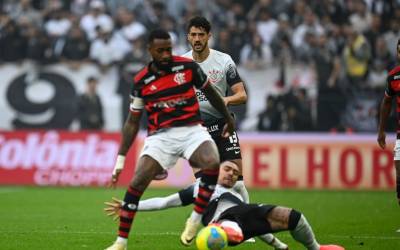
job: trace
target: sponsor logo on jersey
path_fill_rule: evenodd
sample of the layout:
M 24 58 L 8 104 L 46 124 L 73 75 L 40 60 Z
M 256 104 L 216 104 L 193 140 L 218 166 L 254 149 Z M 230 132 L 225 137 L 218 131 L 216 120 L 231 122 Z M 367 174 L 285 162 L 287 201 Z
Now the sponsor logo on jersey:
M 177 98 L 175 99 L 163 101 L 158 102 L 153 104 L 153 107 L 156 108 L 172 108 L 181 105 L 185 105 L 187 103 L 186 99 L 182 98 Z
M 151 76 L 147 78 L 144 80 L 144 84 L 147 84 L 156 79 L 157 78 L 153 75 L 154 76 Z
M 206 129 L 208 129 L 208 132 L 213 132 L 218 130 L 219 128 L 218 124 L 216 124 L 211 126 L 210 126 Z
M 184 73 L 176 73 L 174 77 L 174 81 L 179 85 L 184 84 L 186 81 L 186 77 Z
M 157 88 L 155 85 L 151 85 L 150 88 L 150 90 L 154 91 L 158 89 Z
M 393 79 L 395 80 L 400 79 L 400 75 L 395 75 Z
M 184 69 L 184 65 L 180 65 L 178 66 L 172 67 L 171 71 L 174 72 L 179 71 Z

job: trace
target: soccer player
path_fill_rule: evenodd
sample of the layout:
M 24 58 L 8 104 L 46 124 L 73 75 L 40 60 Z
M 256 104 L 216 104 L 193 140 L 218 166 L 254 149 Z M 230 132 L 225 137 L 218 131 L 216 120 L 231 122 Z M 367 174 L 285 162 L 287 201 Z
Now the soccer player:
M 142 109 L 146 110 L 148 117 L 148 135 L 144 142 L 144 146 L 138 161 L 136 171 L 125 195 L 121 209 L 118 236 L 114 244 L 107 250 L 118 250 L 127 249 L 127 239 L 137 210 L 137 206 L 141 196 L 156 174 L 173 166 L 179 157 L 187 158 L 191 165 L 197 168 L 201 168 L 203 172 L 200 182 L 199 193 L 194 202 L 194 209 L 180 239 L 188 245 L 194 238 L 201 223 L 202 215 L 216 186 L 219 170 L 219 155 L 215 144 L 208 132 L 201 124 L 201 119 L 194 87 L 202 90 L 215 108 L 221 112 L 226 120 L 226 125 L 222 132 L 224 136 L 230 136 L 234 130 L 234 122 L 222 99 L 210 83 L 207 77 L 196 63 L 189 59 L 172 55 L 172 45 L 170 35 L 164 30 L 157 29 L 151 32 L 148 39 L 148 50 L 152 57 L 152 61 L 134 77 L 131 95 L 130 113 L 123 127 L 122 138 L 116 163 L 112 175 L 111 186 L 115 186 L 123 168 L 126 154 L 137 135 Z
M 342 247 L 333 245 L 320 245 L 316 240 L 311 227 L 305 217 L 299 212 L 293 209 L 280 206 L 257 204 L 250 204 L 244 203 L 242 198 L 233 188 L 237 180 L 240 173 L 238 167 L 235 163 L 227 161 L 222 163 L 218 180 L 218 184 L 212 197 L 209 206 L 207 207 L 202 220 L 203 225 L 213 224 L 219 224 L 227 232 L 229 245 L 237 245 L 252 237 L 258 236 L 263 241 L 275 247 L 275 249 L 288 249 L 288 246 L 284 244 L 275 244 L 277 240 L 271 233 L 289 230 L 293 238 L 305 246 L 308 250 L 344 250 Z M 188 188 L 166 197 L 153 198 L 141 201 L 138 206 L 138 210 L 148 211 L 157 210 L 186 205 L 193 201 L 198 187 L 198 182 Z M 104 203 L 108 206 L 104 209 L 111 216 L 120 214 L 121 203 L 123 202 L 113 197 L 113 201 Z
M 399 100 L 400 92 L 400 66 L 396 66 L 394 69 L 389 72 L 387 79 L 387 84 L 385 92 L 380 108 L 380 115 L 378 129 L 378 134 L 377 139 L 379 146 L 384 150 L 386 146 L 386 136 L 385 132 L 387 121 L 391 111 L 392 103 L 396 96 L 397 111 L 398 117 L 400 114 L 400 104 Z M 396 172 L 396 186 L 397 198 L 400 206 L 400 126 L 399 128 L 400 123 L 398 122 L 397 134 L 396 139 L 394 150 L 394 161 Z M 397 59 L 400 60 L 400 38 L 397 43 Z M 400 228 L 398 231 L 400 232 Z M 400 117 L 397 118 L 400 119 Z
M 226 106 L 244 104 L 247 100 L 247 96 L 244 84 L 239 75 L 235 63 L 228 54 L 209 48 L 208 41 L 211 36 L 211 26 L 208 20 L 203 17 L 198 16 L 190 19 L 187 29 L 187 37 L 192 49 L 182 56 L 192 59 L 198 63 L 203 70 L 208 76 L 212 84 L 223 98 Z M 202 91 L 195 91 L 200 104 L 200 112 L 204 123 L 216 144 L 220 155 L 221 162 L 228 161 L 233 161 L 239 166 L 240 172 L 239 179 L 235 187 L 247 203 L 249 202 L 249 196 L 244 184 L 242 172 L 242 160 L 239 139 L 236 132 L 228 138 L 222 137 L 221 132 L 225 124 L 223 114 L 213 107 Z M 233 94 L 228 97 L 228 90 L 231 90 Z M 196 177 L 201 176 L 199 172 Z

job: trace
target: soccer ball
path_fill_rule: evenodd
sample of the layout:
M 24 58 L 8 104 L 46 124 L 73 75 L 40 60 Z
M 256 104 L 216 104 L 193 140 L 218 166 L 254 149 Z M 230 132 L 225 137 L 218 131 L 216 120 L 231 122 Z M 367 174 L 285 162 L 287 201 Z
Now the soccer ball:
M 200 230 L 196 238 L 196 245 L 198 250 L 219 250 L 224 248 L 228 245 L 228 241 L 226 232 L 220 227 L 216 225 L 209 225 Z

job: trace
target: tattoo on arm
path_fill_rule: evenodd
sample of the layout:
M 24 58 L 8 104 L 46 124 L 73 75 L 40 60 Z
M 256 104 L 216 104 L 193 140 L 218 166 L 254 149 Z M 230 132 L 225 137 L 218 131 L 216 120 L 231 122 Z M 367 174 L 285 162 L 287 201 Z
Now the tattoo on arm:
M 137 135 L 137 133 L 139 129 L 139 124 L 141 116 L 141 114 L 139 115 L 132 115 L 130 112 L 127 118 L 123 127 L 122 134 L 122 141 L 120 145 L 119 152 L 119 154 L 124 155 L 126 155 L 131 145 L 135 139 Z

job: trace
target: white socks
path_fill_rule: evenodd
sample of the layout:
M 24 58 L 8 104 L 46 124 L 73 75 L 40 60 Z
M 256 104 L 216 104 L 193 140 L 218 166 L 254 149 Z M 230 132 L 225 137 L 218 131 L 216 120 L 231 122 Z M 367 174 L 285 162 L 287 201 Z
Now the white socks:
M 128 239 L 126 238 L 125 238 L 118 236 L 116 242 L 119 243 L 124 244 L 122 245 L 127 245 L 127 243 Z
M 305 217 L 301 215 L 300 219 L 295 229 L 291 231 L 290 232 L 293 238 L 297 241 L 301 243 L 309 250 L 319 250 L 320 246 L 316 240 L 312 229 Z
M 197 213 L 196 211 L 192 211 L 191 215 L 190 217 L 192 222 L 199 223 L 200 223 L 202 218 L 202 214 Z
M 278 250 L 284 250 L 288 249 L 288 246 L 284 243 L 282 242 L 276 237 L 272 234 L 266 234 L 259 236 L 260 239 L 268 244 Z

